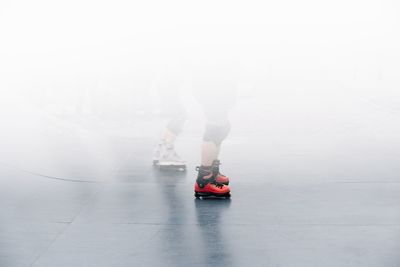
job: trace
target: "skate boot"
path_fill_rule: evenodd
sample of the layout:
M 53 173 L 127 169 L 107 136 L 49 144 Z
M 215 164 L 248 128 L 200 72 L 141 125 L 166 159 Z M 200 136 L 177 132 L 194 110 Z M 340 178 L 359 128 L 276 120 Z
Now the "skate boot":
M 216 182 L 221 184 L 228 185 L 229 185 L 229 179 L 228 177 L 224 175 L 219 172 L 219 165 L 221 165 L 220 161 L 218 160 L 214 160 L 212 164 L 212 170 L 214 174 L 216 177 Z
M 213 173 L 213 166 L 208 167 L 204 166 L 202 166 L 195 168 L 198 172 L 198 176 L 195 185 L 195 198 L 206 197 L 213 197 L 230 198 L 230 189 L 227 185 L 220 183 L 216 181 L 217 173 Z
M 153 161 L 153 165 L 160 168 L 160 169 L 167 170 L 185 170 L 186 168 L 186 162 L 179 157 L 174 148 L 174 146 L 165 142 L 161 142 L 157 147 L 157 148 L 154 154 Z

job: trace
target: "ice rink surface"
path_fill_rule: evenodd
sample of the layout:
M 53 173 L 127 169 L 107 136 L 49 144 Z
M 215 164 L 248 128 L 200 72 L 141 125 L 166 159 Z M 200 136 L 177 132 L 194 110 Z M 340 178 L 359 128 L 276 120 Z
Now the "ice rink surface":
M 129 123 L 120 123 L 71 117 L 65 118 L 47 115 L 39 110 L 26 113 L 17 105 L 6 107 L 9 102 L 3 99 L 2 108 L 12 113 L 12 121 L 6 113 L 1 113 L 0 218 L 0 267 L 46 266 L 50 267 L 75 266 L 303 266 L 356 266 L 391 267 L 400 266 L 400 116 L 398 92 L 388 90 L 380 93 L 361 90 L 336 91 L 328 89 L 322 90 L 276 91 L 260 102 L 256 97 L 242 96 L 231 113 L 232 129 L 230 137 L 225 141 L 221 157 L 223 172 L 231 177 L 232 200 L 197 200 L 193 197 L 194 169 L 199 160 L 199 148 L 203 126 L 195 112 L 189 118 L 186 130 L 178 141 L 177 149 L 188 162 L 188 172 L 160 172 L 151 166 L 152 153 L 159 132 L 164 122 L 156 116 L 149 118 L 136 117 Z

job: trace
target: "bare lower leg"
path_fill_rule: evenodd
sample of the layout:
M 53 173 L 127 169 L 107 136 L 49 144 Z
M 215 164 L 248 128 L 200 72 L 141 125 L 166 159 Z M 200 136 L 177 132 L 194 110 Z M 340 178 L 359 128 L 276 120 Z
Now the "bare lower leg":
M 203 140 L 201 151 L 201 165 L 204 166 L 211 166 L 214 160 L 218 158 L 219 153 L 220 149 L 220 146 L 217 146 L 214 142 L 204 141 Z
M 163 134 L 163 137 L 162 137 L 165 142 L 170 145 L 173 145 L 176 139 L 177 135 L 171 131 L 167 128 L 166 128 Z

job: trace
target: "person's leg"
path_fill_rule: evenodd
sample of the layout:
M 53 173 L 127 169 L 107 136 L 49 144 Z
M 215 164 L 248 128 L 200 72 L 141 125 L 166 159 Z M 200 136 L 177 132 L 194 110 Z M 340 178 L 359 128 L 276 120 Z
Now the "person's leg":
M 220 149 L 219 145 L 218 147 L 214 142 L 207 141 L 203 141 L 202 143 L 201 152 L 201 165 L 204 166 L 211 166 L 214 160 L 216 160 L 218 157 Z
M 176 139 L 182 131 L 184 125 L 186 121 L 186 111 L 181 102 L 179 98 L 178 91 L 174 91 L 172 97 L 165 98 L 163 101 L 168 101 L 164 109 L 164 113 L 168 118 L 168 122 L 164 131 L 162 135 L 162 139 L 169 144 L 174 145 Z
M 162 134 L 162 138 L 161 139 L 168 144 L 173 145 L 174 145 L 176 139 L 178 135 L 178 133 L 176 133 L 173 131 L 167 126 L 163 132 Z
M 207 120 L 201 150 L 201 165 L 198 169 L 198 175 L 195 186 L 195 193 L 196 197 L 203 196 L 214 196 L 229 197 L 230 195 L 229 182 L 229 178 L 219 173 L 219 167 L 220 163 L 218 159 L 222 143 L 228 135 L 230 131 L 230 124 L 228 118 L 228 111 L 232 104 L 231 99 L 233 90 L 222 90 L 215 94 L 211 94 L 205 99 L 200 98 L 200 102 L 202 103 Z
M 161 139 L 154 154 L 153 160 L 153 164 L 160 167 L 170 168 L 185 168 L 186 164 L 178 155 L 175 150 L 175 141 L 178 136 L 181 132 L 183 128 L 184 124 L 186 120 L 186 112 L 180 100 L 179 94 L 179 90 L 175 87 L 167 88 L 169 87 L 162 87 L 159 91 L 162 107 L 162 114 L 168 118 L 168 122 L 161 136 Z
M 203 138 L 201 154 L 201 164 L 204 166 L 211 166 L 214 160 L 217 160 L 220 152 L 222 142 L 228 135 L 230 131 L 230 123 L 227 114 L 228 114 L 227 110 L 216 109 L 214 108 L 209 108 L 206 112 L 207 122 L 205 132 Z
M 203 139 L 201 153 L 201 166 L 198 167 L 198 174 L 195 185 L 195 197 L 206 196 L 211 196 L 230 197 L 230 189 L 228 186 L 229 182 L 229 178 L 219 172 L 219 167 L 220 163 L 218 159 L 222 141 L 225 139 L 229 132 L 230 127 L 228 121 L 220 124 L 210 123 L 207 124 L 205 133 Z
M 224 105 L 220 106 L 207 106 L 206 104 L 205 108 L 206 108 L 205 112 L 207 119 L 207 123 L 205 128 L 205 132 L 203 138 L 201 154 L 201 164 L 202 168 L 207 169 L 213 169 L 215 173 L 216 177 L 216 181 L 225 184 L 229 184 L 229 178 L 219 173 L 219 167 L 220 164 L 219 159 L 219 155 L 223 141 L 225 140 L 228 135 L 230 131 L 230 123 L 228 117 L 228 112 L 229 106 Z

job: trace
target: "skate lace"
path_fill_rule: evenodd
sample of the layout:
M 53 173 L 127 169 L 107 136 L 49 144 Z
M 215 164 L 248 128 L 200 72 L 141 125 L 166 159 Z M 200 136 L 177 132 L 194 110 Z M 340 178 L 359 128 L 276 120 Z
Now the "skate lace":
M 213 182 L 214 185 L 219 188 L 222 189 L 222 187 L 225 185 L 217 182 Z

